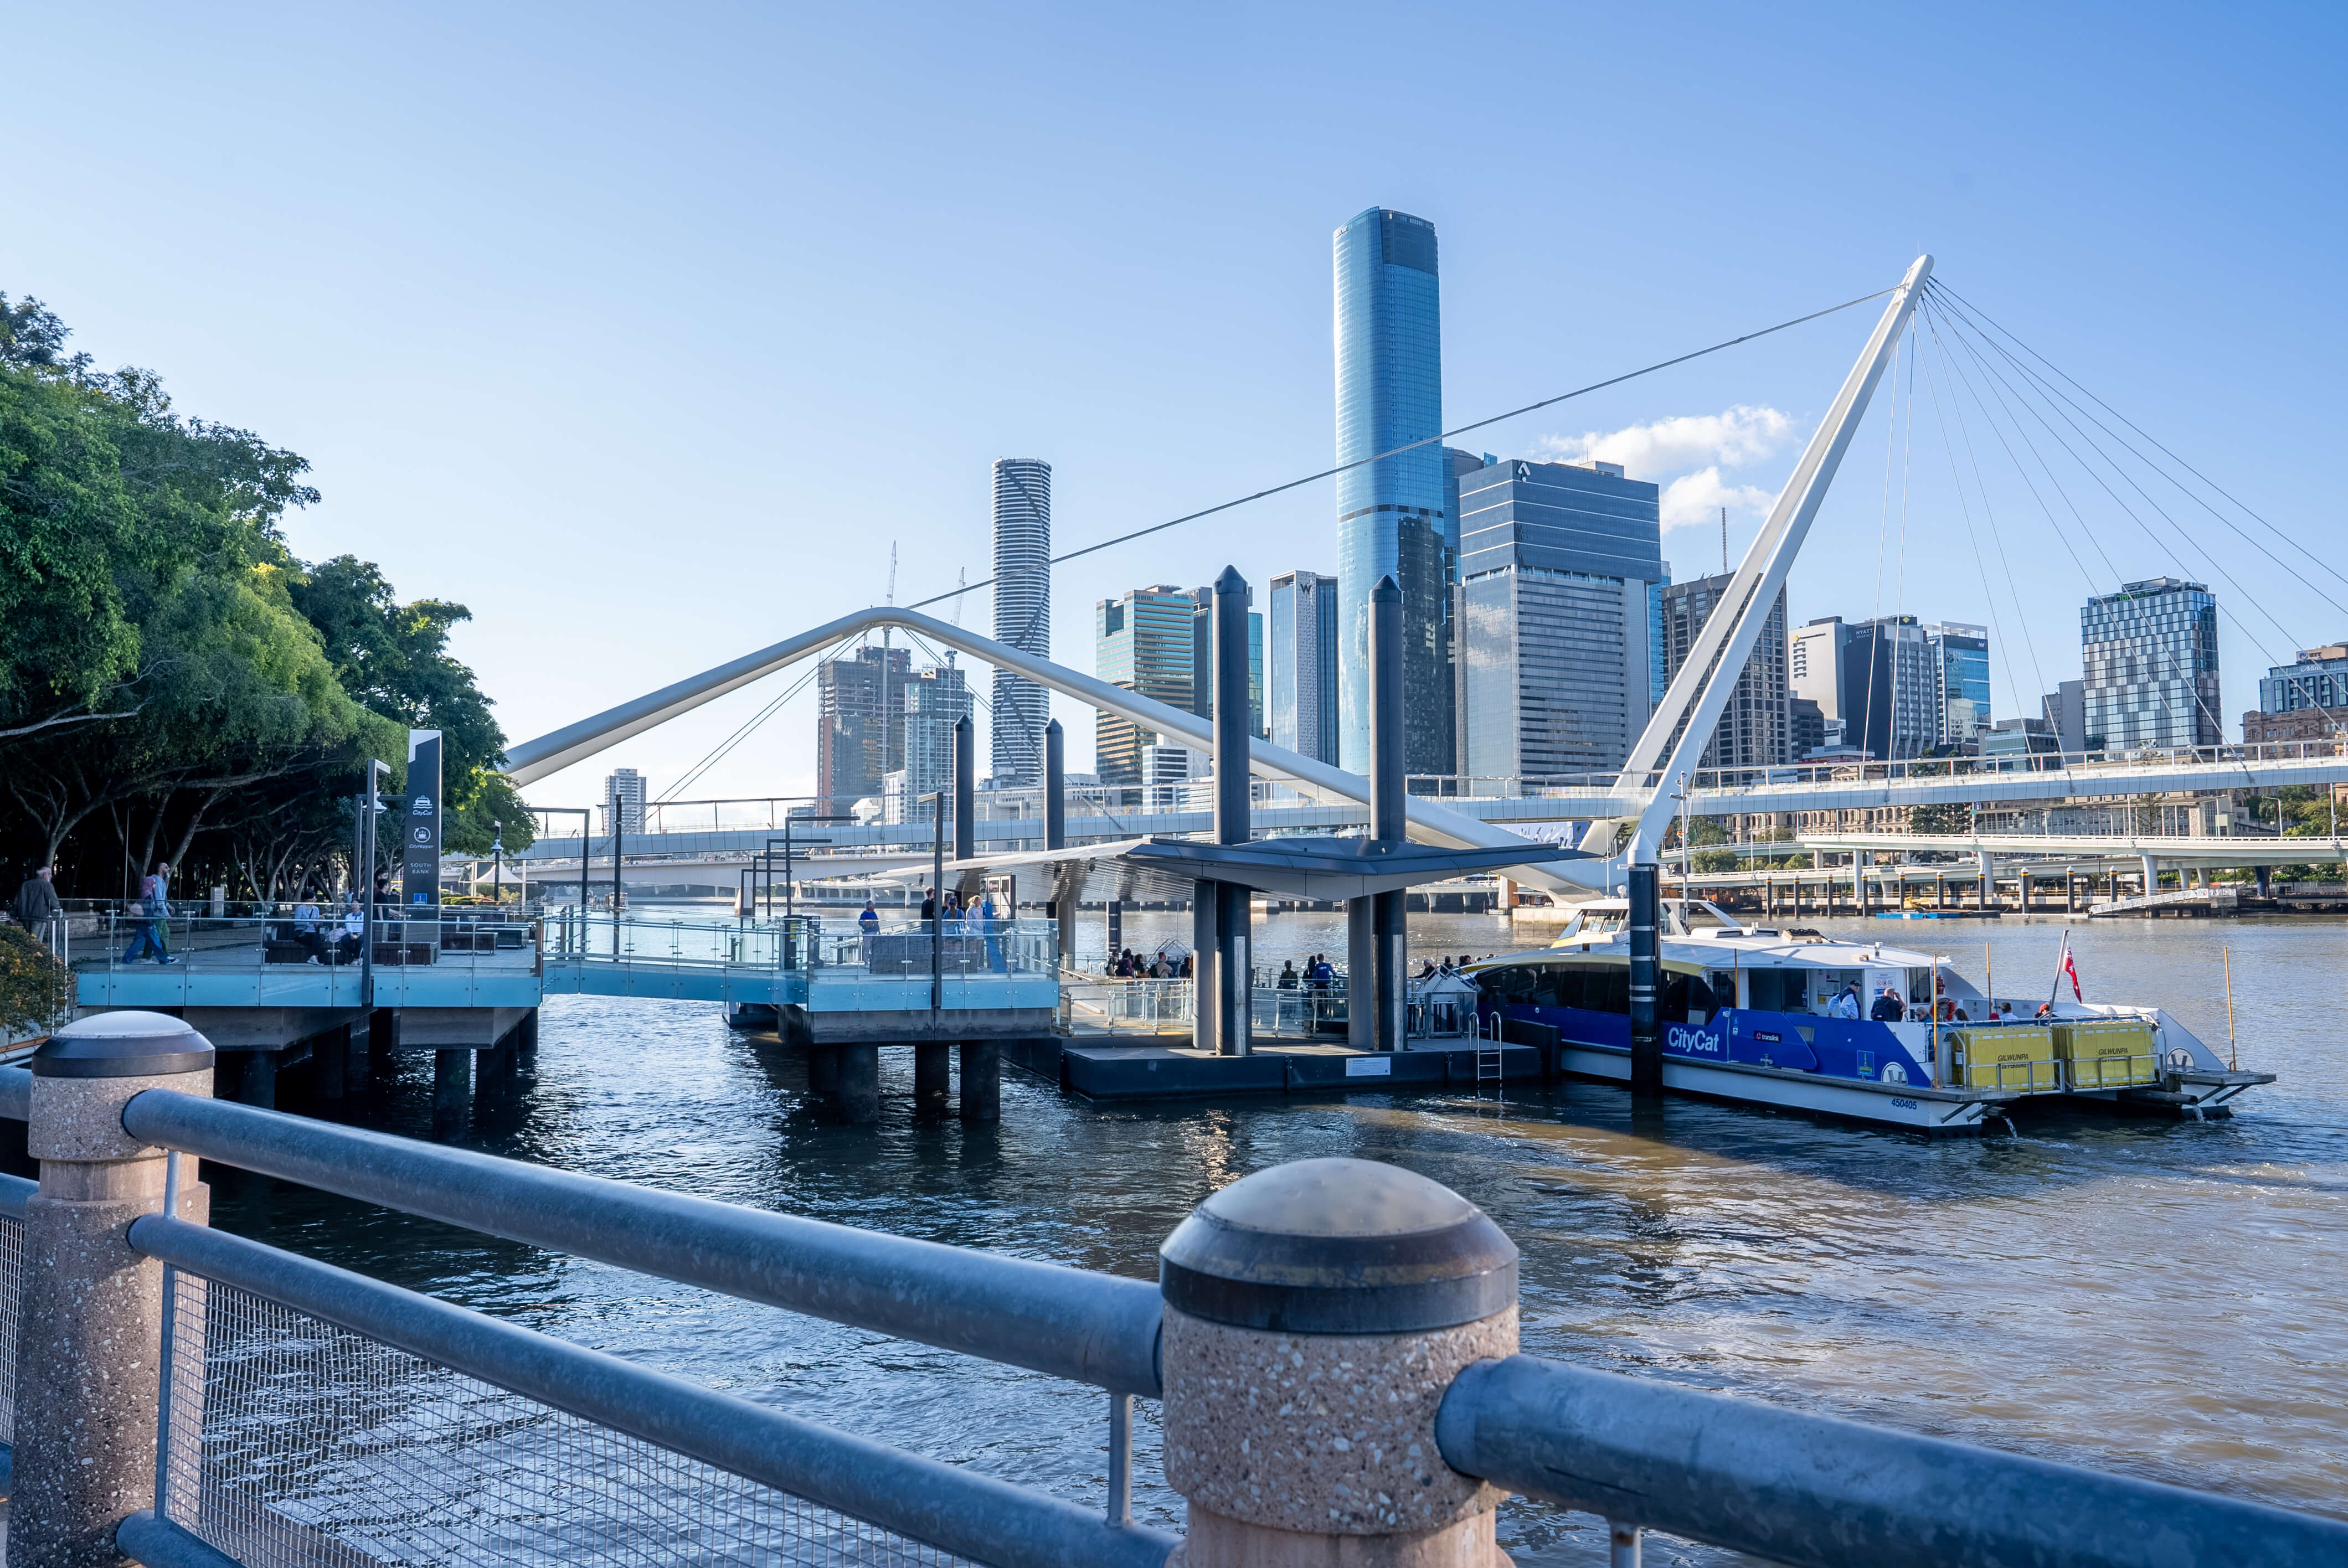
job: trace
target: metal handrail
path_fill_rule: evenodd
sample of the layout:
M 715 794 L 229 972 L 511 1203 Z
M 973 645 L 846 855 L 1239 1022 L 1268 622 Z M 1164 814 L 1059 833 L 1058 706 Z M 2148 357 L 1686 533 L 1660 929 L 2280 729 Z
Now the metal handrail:
M 132 1097 L 121 1116 L 125 1131 L 139 1141 L 552 1251 L 563 1252 L 739 1297 L 1125 1393 L 1158 1398 L 1160 1295 L 1155 1284 L 757 1210 L 159 1089 Z
M 211 1281 L 226 1284 L 593 1422 L 976 1562 L 1014 1568 L 1034 1564 L 1063 1568 L 1162 1568 L 1179 1538 L 1144 1526 L 1108 1523 L 1098 1514 L 1056 1498 L 814 1423 L 424 1295 L 201 1225 L 149 1214 L 131 1225 L 129 1241 L 137 1251 Z
M 2261 1568 L 2314 1568 L 2348 1562 L 2348 1524 L 2245 1501 L 1678 1387 L 1517 1355 L 1472 1364 L 1451 1382 L 1435 1427 L 1439 1453 L 1455 1469 L 1529 1496 L 1798 1568 L 1841 1568 L 1887 1563 L 1933 1568 L 1999 1563 L 2065 1564 L 2066 1568 L 2168 1568 L 2179 1563 L 2260 1563 Z

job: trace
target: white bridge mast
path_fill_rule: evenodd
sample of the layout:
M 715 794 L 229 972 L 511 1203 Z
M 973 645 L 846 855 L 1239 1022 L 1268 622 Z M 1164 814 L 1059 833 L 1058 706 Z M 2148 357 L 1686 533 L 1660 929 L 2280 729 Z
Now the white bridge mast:
M 1930 254 L 1918 257 L 1896 289 L 1853 368 L 1715 610 L 1706 621 L 1656 712 L 1632 748 L 1618 783 L 1624 789 L 1653 789 L 1649 803 L 1636 821 L 1622 856 L 1624 864 L 1652 864 L 1673 805 L 1671 786 L 1682 773 L 1693 773 L 1715 728 L 1880 376 L 1889 363 L 1933 265 Z M 1683 716 L 1687 720 L 1675 746 L 1670 743 Z M 1600 851 L 1612 846 L 1593 843 L 1584 846 Z

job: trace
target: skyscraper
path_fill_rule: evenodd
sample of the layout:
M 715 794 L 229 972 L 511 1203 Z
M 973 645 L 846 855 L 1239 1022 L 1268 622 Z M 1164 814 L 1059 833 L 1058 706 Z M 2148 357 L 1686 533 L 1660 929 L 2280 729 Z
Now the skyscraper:
M 1097 600 L 1096 614 L 1096 675 L 1100 679 L 1179 708 L 1190 709 L 1196 698 L 1193 679 L 1193 619 L 1196 606 L 1189 593 L 1164 584 L 1130 590 L 1116 599 Z M 1159 740 L 1156 732 L 1104 712 L 1097 723 L 1097 770 L 1104 784 L 1141 784 L 1142 748 Z
M 1047 659 L 1050 653 L 1051 466 L 1038 458 L 1004 458 L 994 463 L 994 639 L 1019 651 Z M 992 774 L 998 784 L 1035 784 L 1042 780 L 1045 730 L 1049 719 L 1049 690 L 1022 676 L 997 669 L 993 679 L 991 730 Z
M 1213 718 L 1212 626 L 1213 588 L 1208 585 L 1189 590 L 1194 608 L 1192 629 L 1192 696 L 1184 705 L 1201 717 Z M 1262 613 L 1251 609 L 1248 614 L 1250 733 L 1264 735 L 1264 640 Z M 1251 606 L 1255 598 L 1251 585 L 1248 596 Z
M 826 814 L 845 814 L 856 800 L 879 794 L 884 776 L 903 765 L 903 687 L 911 673 L 910 651 L 867 645 L 847 658 L 823 661 L 818 668 L 819 723 L 816 791 L 826 799 Z
M 1786 595 L 1782 587 L 1714 733 L 1696 765 L 1704 770 L 1764 768 L 1782 765 L 1791 759 L 1792 746 Z M 1665 586 L 1661 594 L 1666 684 L 1676 678 L 1696 640 L 1734 580 L 1733 574 L 1720 574 Z M 1675 731 L 1671 743 L 1676 746 L 1681 731 Z
M 2242 715 L 2243 741 L 2251 744 L 2330 738 L 2348 731 L 2348 641 L 2298 651 L 2295 664 L 2271 667 L 2260 683 L 2260 709 Z
M 1392 573 L 1403 590 L 1406 767 L 1416 773 L 1447 773 L 1453 763 L 1451 651 L 1447 610 L 1459 540 L 1457 518 L 1446 515 L 1446 454 L 1432 443 L 1338 476 L 1339 765 L 1358 774 L 1368 771 L 1368 599 L 1378 578 Z M 1432 223 L 1411 215 L 1373 207 L 1337 229 L 1334 236 L 1336 461 L 1345 465 L 1440 435 L 1442 419 L 1437 239 Z
M 1271 579 L 1266 623 L 1266 720 L 1272 743 L 1333 765 L 1337 760 L 1337 587 L 1334 577 L 1301 569 Z
M 618 807 L 621 831 L 631 834 L 642 833 L 644 827 L 646 798 L 645 782 L 637 769 L 626 767 L 614 769 L 605 779 L 602 806 L 606 833 L 611 832 L 614 803 Z
M 1946 705 L 1944 679 L 1938 648 L 1914 615 L 1893 615 L 1856 623 L 1842 629 L 1839 683 L 1846 743 L 1863 750 L 1876 760 L 1910 760 L 1928 754 L 1941 744 Z
M 2124 584 L 2118 592 L 2090 599 L 2081 610 L 2085 743 L 2089 750 L 2178 749 L 2222 744 L 2215 600 L 2205 585 L 2166 577 Z
M 1968 623 L 1934 622 L 1922 626 L 1937 662 L 1941 682 L 1941 721 L 1939 741 L 1943 749 L 1976 746 L 1992 726 L 1988 628 Z
M 922 796 L 953 786 L 953 732 L 957 720 L 972 715 L 973 705 L 965 673 L 953 663 L 954 655 L 949 651 L 946 664 L 922 669 L 902 683 L 903 763 L 883 780 L 884 821 L 898 824 L 917 818 Z
M 1459 670 L 1457 771 L 1486 777 L 1521 777 L 1609 771 L 1621 767 L 1666 685 L 1661 596 L 1670 570 L 1660 556 L 1659 489 L 1654 484 L 1627 480 L 1619 466 L 1501 461 L 1459 475 L 1461 546 L 1457 617 Z

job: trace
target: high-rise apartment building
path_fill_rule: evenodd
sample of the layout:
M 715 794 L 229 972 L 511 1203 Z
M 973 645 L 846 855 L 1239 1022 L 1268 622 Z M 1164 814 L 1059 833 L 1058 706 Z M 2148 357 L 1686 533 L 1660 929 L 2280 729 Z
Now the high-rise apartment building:
M 2086 752 L 2084 682 L 2080 681 L 2058 682 L 2057 691 L 2042 697 L 2043 714 L 2062 753 L 2075 756 Z
M 1840 651 L 1840 701 L 1846 743 L 1878 760 L 1910 760 L 1930 754 L 1941 745 L 1946 701 L 1940 651 L 1914 615 L 1894 615 L 1846 626 Z
M 1050 657 L 1051 466 L 1038 458 L 1004 458 L 993 465 L 994 634 L 995 641 L 1040 658 Z M 994 672 L 991 708 L 992 774 L 998 784 L 1035 784 L 1043 779 L 1045 731 L 1050 718 L 1048 689 L 1023 676 L 998 669 Z
M 2124 584 L 2117 593 L 2091 598 L 2081 610 L 2085 724 L 2087 749 L 2126 752 L 2215 746 L 2222 743 L 2215 600 L 2205 585 L 2164 577 Z
M 1661 593 L 1670 573 L 1660 555 L 1659 488 L 1626 478 L 1619 466 L 1501 461 L 1459 474 L 1461 543 L 1456 620 L 1459 648 L 1457 772 L 1509 778 L 1619 769 L 1659 701 L 1665 684 Z
M 613 815 L 616 804 L 622 831 L 630 834 L 643 833 L 644 827 L 646 799 L 645 782 L 636 768 L 621 767 L 614 770 L 604 781 L 602 809 L 606 835 L 613 831 Z
M 1977 748 L 1984 733 L 1992 728 L 1988 628 L 1966 623 L 1926 623 L 1922 628 L 1937 659 L 1941 684 L 1939 743 L 1941 749 L 1952 751 Z
M 1194 608 L 1192 629 L 1192 694 L 1183 705 L 1202 717 L 1213 717 L 1212 625 L 1213 588 L 1209 586 L 1189 590 Z M 1249 610 L 1249 733 L 1260 736 L 1265 733 L 1265 646 L 1262 613 Z M 1248 594 L 1250 605 L 1253 604 L 1254 591 L 1251 585 Z
M 1822 721 L 1838 723 L 1844 718 L 1841 703 L 1841 651 L 1849 630 L 1838 615 L 1816 619 L 1790 633 L 1788 647 L 1788 685 L 1791 697 L 1807 700 L 1818 706 Z
M 1269 738 L 1272 743 L 1334 765 L 1337 761 L 1337 595 L 1334 577 L 1301 569 L 1271 579 L 1266 623 L 1266 717 Z
M 1782 587 L 1697 767 L 1706 770 L 1782 766 L 1791 755 L 1790 696 L 1787 682 L 1787 599 Z M 1666 683 L 1676 678 L 1695 641 L 1734 580 L 1733 574 L 1720 574 L 1667 585 L 1662 589 L 1662 630 Z M 1684 722 L 1669 743 L 1677 746 Z
M 949 651 L 947 664 L 922 669 L 903 682 L 903 764 L 883 780 L 884 820 L 893 824 L 919 819 L 921 797 L 952 786 L 953 771 L 953 730 L 957 721 L 973 715 L 973 704 L 965 672 L 953 662 L 954 655 Z
M 911 674 L 911 654 L 907 650 L 868 645 L 843 658 L 823 661 L 818 668 L 819 731 L 817 740 L 817 793 L 825 798 L 827 814 L 845 815 L 857 800 L 880 794 L 884 777 L 903 764 L 903 688 Z
M 1192 709 L 1196 697 L 1193 677 L 1194 601 L 1189 592 L 1164 584 L 1130 590 L 1116 599 L 1097 600 L 1096 611 L 1096 675 L 1100 679 L 1179 708 Z M 1097 721 L 1097 770 L 1104 784 L 1136 784 L 1141 781 L 1141 748 L 1160 739 L 1155 732 L 1104 712 Z
M 1445 773 L 1453 759 L 1451 640 L 1447 620 L 1459 538 L 1457 516 L 1446 514 L 1447 458 L 1441 447 L 1428 444 L 1338 475 L 1338 764 L 1355 773 L 1368 772 L 1368 603 L 1370 591 L 1381 576 L 1393 575 L 1403 593 L 1406 766 L 1414 773 Z M 1442 418 L 1437 247 L 1433 224 L 1408 214 L 1373 207 L 1336 229 L 1334 238 L 1337 463 L 1354 463 L 1439 435 Z

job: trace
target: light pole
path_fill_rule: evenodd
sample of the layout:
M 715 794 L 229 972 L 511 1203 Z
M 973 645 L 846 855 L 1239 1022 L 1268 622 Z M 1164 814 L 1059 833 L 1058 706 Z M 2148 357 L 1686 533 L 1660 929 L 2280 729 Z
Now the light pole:
M 375 944 L 375 911 L 374 881 L 376 849 L 376 815 L 382 809 L 376 784 L 378 774 L 391 772 L 389 764 L 371 757 L 368 763 L 362 804 L 361 849 L 364 862 L 353 880 L 365 889 L 361 894 L 361 986 L 362 1006 L 373 1008 L 373 955 Z
M 502 856 L 501 824 L 493 820 L 493 907 L 501 912 L 501 874 Z

